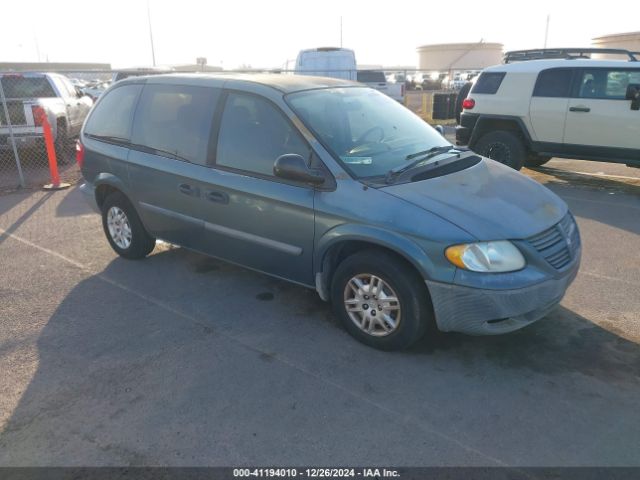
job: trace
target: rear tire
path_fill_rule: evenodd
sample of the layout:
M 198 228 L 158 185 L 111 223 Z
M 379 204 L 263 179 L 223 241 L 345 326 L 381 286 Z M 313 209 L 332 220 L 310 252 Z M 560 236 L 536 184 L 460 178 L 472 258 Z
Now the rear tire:
M 389 351 L 405 349 L 423 337 L 429 325 L 434 323 L 432 308 L 427 288 L 421 276 L 409 265 L 400 259 L 387 253 L 376 250 L 366 250 L 347 257 L 338 266 L 331 282 L 331 297 L 334 313 L 342 322 L 347 331 L 360 342 L 377 349 Z
M 155 240 L 145 229 L 135 209 L 125 195 L 120 192 L 115 192 L 108 195 L 102 204 L 102 221 L 105 234 L 111 246 L 118 255 L 128 259 L 140 259 L 145 257 L 155 248 Z
M 65 165 L 71 163 L 71 152 L 67 130 L 66 124 L 62 121 L 57 121 L 57 132 L 56 139 L 54 145 L 55 150 L 56 154 L 56 159 L 59 165 Z
M 516 170 L 520 170 L 524 163 L 526 155 L 526 151 L 522 140 L 512 132 L 501 130 L 486 133 L 477 141 L 473 151 L 479 154 L 504 164 Z
M 524 165 L 529 168 L 534 168 L 539 167 L 545 164 L 553 158 L 549 156 L 540 156 L 534 153 L 530 153 L 525 160 Z

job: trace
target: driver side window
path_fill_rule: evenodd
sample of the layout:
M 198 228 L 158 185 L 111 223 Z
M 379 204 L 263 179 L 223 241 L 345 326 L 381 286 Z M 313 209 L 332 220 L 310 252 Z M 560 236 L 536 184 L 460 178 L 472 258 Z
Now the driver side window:
M 298 154 L 308 160 L 310 156 L 310 150 L 300 134 L 278 109 L 274 105 L 258 96 L 234 93 L 230 93 L 227 98 L 222 116 L 218 140 L 216 159 L 216 165 L 248 172 L 264 176 L 273 176 L 273 167 L 276 159 L 280 156 L 286 154 Z

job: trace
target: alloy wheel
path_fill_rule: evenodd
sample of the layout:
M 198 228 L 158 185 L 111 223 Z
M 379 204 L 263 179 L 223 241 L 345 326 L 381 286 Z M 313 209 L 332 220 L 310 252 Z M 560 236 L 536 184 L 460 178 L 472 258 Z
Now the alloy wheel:
M 112 206 L 108 211 L 107 216 L 107 225 L 109 233 L 112 239 L 117 246 L 125 251 L 131 245 L 132 237 L 131 227 L 128 219 L 124 211 L 120 208 L 116 206 Z
M 354 276 L 347 283 L 344 290 L 344 306 L 350 318 L 359 329 L 370 335 L 378 337 L 386 336 L 396 331 L 401 320 L 401 306 L 398 296 L 391 286 L 379 277 L 367 273 Z

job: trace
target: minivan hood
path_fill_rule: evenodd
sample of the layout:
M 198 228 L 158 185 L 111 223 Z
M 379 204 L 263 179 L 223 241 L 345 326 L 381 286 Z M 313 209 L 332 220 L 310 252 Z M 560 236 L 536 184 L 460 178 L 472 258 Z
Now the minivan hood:
M 388 186 L 380 189 L 386 192 L 442 217 L 468 232 L 479 240 L 522 239 L 539 233 L 557 223 L 566 213 L 568 209 L 565 203 L 557 196 L 539 183 L 512 169 L 490 159 L 485 159 L 469 168 L 450 174 L 420 181 Z

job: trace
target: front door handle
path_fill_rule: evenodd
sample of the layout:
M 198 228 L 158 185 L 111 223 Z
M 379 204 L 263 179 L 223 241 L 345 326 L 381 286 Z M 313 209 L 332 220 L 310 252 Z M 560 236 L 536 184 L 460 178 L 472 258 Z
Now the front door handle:
M 590 112 L 590 108 L 588 107 L 570 107 L 569 111 L 570 110 L 572 112 L 582 112 L 586 113 Z
M 187 195 L 194 196 L 198 196 L 199 194 L 199 190 L 198 188 L 188 184 L 183 183 L 178 186 L 179 191 L 184 194 Z
M 226 193 L 222 192 L 215 191 L 211 191 L 206 194 L 208 200 L 213 202 L 227 204 L 229 203 L 229 197 Z

